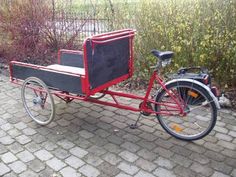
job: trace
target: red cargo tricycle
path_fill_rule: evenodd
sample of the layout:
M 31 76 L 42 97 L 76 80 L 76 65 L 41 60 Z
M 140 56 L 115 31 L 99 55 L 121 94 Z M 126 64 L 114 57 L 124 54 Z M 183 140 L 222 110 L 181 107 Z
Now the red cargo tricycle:
M 76 99 L 132 111 L 139 112 L 146 116 L 154 114 L 164 129 L 170 134 L 178 139 L 187 140 L 196 140 L 202 138 L 211 132 L 216 123 L 217 115 L 217 111 L 220 107 L 216 97 L 207 85 L 195 79 L 181 77 L 170 79 L 166 82 L 161 79 L 159 75 L 160 69 L 169 64 L 174 53 L 170 51 L 161 52 L 157 50 L 152 51 L 153 55 L 157 57 L 157 64 L 153 68 L 153 72 L 145 95 L 141 96 L 109 90 L 108 88 L 131 77 L 134 69 L 133 60 L 133 40 L 135 35 L 135 31 L 130 29 L 125 29 L 92 36 L 86 39 L 83 44 L 83 51 L 67 50 L 61 49 L 58 54 L 58 63 L 47 66 L 42 66 L 14 61 L 10 61 L 10 78 L 13 83 L 22 85 L 21 95 L 24 107 L 29 116 L 40 125 L 45 125 L 50 123 L 55 116 L 55 107 L 54 100 L 52 95 L 56 96 L 68 103 Z M 140 104 L 136 107 L 122 103 L 118 98 L 121 97 L 140 100 Z M 155 81 L 161 86 L 156 92 L 155 97 L 150 94 Z M 130 128 L 136 128 L 140 115 L 134 125 Z M 101 99 L 105 95 L 110 96 L 111 99 Z M 202 79 L 207 82 L 208 77 Z M 97 96 L 98 92 L 101 95 Z

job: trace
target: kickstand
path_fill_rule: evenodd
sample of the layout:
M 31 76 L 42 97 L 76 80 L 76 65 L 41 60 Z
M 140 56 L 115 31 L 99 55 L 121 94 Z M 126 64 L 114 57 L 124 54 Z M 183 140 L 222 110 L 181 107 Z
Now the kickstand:
M 129 127 L 132 129 L 134 129 L 138 128 L 137 124 L 139 120 L 140 119 L 142 114 L 140 113 L 138 117 L 138 118 L 135 123 L 130 125 Z

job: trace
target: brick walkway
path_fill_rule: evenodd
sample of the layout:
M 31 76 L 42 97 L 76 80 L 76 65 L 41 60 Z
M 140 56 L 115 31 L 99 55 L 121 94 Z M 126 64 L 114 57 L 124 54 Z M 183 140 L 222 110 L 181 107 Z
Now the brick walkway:
M 0 176 L 9 177 L 19 176 L 20 177 L 34 177 L 38 176 L 47 177 L 56 177 L 60 176 L 71 177 L 81 176 L 94 177 L 128 177 L 132 176 L 137 177 L 148 177 L 161 176 L 165 177 L 180 176 L 206 176 L 221 177 L 232 176 L 236 177 L 236 113 L 229 110 L 222 109 L 219 113 L 217 124 L 215 128 L 210 135 L 201 140 L 193 142 L 184 142 L 171 137 L 166 133 L 162 129 L 156 121 L 152 121 L 154 117 L 149 117 L 141 120 L 141 125 L 138 129 L 134 130 L 129 129 L 127 125 L 134 122 L 138 115 L 131 112 L 104 106 L 77 101 L 67 104 L 56 99 L 56 117 L 54 121 L 47 126 L 39 126 L 26 115 L 21 102 L 20 95 L 20 88 L 10 83 L 6 77 L 0 75 L 0 167 Z M 123 100 L 129 104 L 136 104 L 130 102 L 130 100 Z

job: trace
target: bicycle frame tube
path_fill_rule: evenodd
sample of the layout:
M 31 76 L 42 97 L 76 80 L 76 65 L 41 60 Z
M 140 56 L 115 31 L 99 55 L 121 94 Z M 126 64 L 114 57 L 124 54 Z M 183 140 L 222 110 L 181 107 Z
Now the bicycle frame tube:
M 52 94 L 60 98 L 65 101 L 69 100 L 71 101 L 75 99 L 100 104 L 119 108 L 136 112 L 141 112 L 139 111 L 147 112 L 153 114 L 172 115 L 174 114 L 170 112 L 174 110 L 175 114 L 179 111 L 179 115 L 183 113 L 183 110 L 180 104 L 180 103 L 174 96 L 166 87 L 164 83 L 160 77 L 158 76 L 156 71 L 155 70 L 150 78 L 148 87 L 145 96 L 141 96 L 128 93 L 125 93 L 108 90 L 101 91 L 101 93 L 103 93 L 111 96 L 112 100 L 113 101 L 108 101 L 93 99 L 95 98 L 88 97 L 85 95 L 75 95 L 61 91 L 50 88 Z M 116 96 L 119 97 L 134 99 L 143 101 L 144 105 L 148 102 L 154 104 L 161 105 L 165 106 L 169 108 L 169 110 L 161 110 L 157 112 L 147 107 L 136 107 L 128 105 L 123 104 L 116 99 Z M 154 100 L 155 99 L 149 98 L 154 82 L 155 81 L 160 85 L 162 89 L 164 89 L 171 98 L 172 98 L 170 102 L 163 103 L 159 103 Z M 45 92 L 42 89 L 29 86 L 26 86 L 33 89 L 37 91 L 40 91 Z M 16 81 L 12 80 L 13 83 L 21 85 L 20 80 Z
M 180 103 L 166 87 L 164 83 L 163 82 L 163 81 L 158 75 L 156 70 L 155 70 L 152 75 L 150 79 L 149 84 L 147 90 L 147 91 L 143 100 L 144 100 L 144 104 L 147 104 L 145 103 L 150 102 L 154 104 L 162 105 L 166 106 L 170 108 L 176 108 L 176 112 L 178 109 L 182 115 L 183 111 L 183 109 L 180 104 Z M 150 95 L 150 93 L 154 83 L 155 80 L 159 85 L 160 85 L 162 89 L 164 89 L 167 93 L 172 99 L 177 106 L 172 106 L 167 104 L 161 103 L 157 103 L 156 101 L 148 99 L 148 98 Z M 154 111 L 150 111 L 149 109 L 150 114 L 151 113 L 155 113 L 158 114 L 158 113 Z M 149 110 L 144 110 L 144 111 L 148 111 Z M 159 114 L 162 114 L 160 111 Z

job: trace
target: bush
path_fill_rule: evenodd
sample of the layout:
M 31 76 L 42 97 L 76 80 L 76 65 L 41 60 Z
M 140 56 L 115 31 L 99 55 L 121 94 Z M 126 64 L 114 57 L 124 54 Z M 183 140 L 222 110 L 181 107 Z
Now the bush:
M 213 75 L 217 83 L 218 83 L 222 86 L 236 86 L 236 52 L 235 48 L 236 44 L 236 1 L 230 0 L 180 0 L 176 1 L 170 0 L 149 0 L 151 1 L 140 0 L 140 2 L 133 4 L 128 3 L 118 4 L 113 4 L 116 13 L 112 13 L 108 7 L 106 13 L 114 18 L 113 23 L 114 28 L 132 27 L 137 29 L 137 33 L 135 43 L 136 63 L 136 67 L 139 70 L 136 73 L 137 78 L 146 79 L 150 74 L 150 66 L 155 65 L 156 59 L 150 55 L 151 49 L 155 48 L 161 50 L 171 50 L 175 52 L 175 56 L 173 64 L 170 69 L 172 72 L 180 67 L 191 66 L 204 66 L 208 68 Z
M 68 17 L 64 15 L 63 10 L 57 9 L 54 1 L 44 0 L 15 0 L 10 4 L 6 2 L 1 4 L 0 11 L 0 31 L 2 35 L 6 42 L 0 42 L 0 53 L 2 51 L 2 55 L 8 60 L 15 60 L 32 63 L 39 64 L 46 64 L 54 62 L 57 55 L 58 49 L 63 48 L 71 49 L 75 48 L 78 49 L 79 47 L 78 42 L 76 38 L 78 34 L 78 29 L 74 30 L 70 35 L 64 35 L 70 27 L 70 21 L 66 21 Z M 60 17 L 56 18 L 59 13 Z M 60 24 L 62 20 L 64 24 Z
M 0 15 L 1 22 L 0 26 L 4 35 L 8 38 L 7 53 L 7 57 L 10 59 L 25 61 L 30 61 L 31 59 L 33 63 L 48 63 L 49 61 L 45 58 L 45 54 L 48 53 L 46 43 L 44 42 L 44 38 L 42 30 L 48 20 L 49 15 L 50 11 L 45 1 L 41 0 L 37 1 L 31 0 L 22 1 L 24 0 L 17 0 L 10 4 L 5 4 L 1 6 Z M 38 61 L 40 57 L 42 61 Z M 33 60 L 33 58 L 37 60 Z

